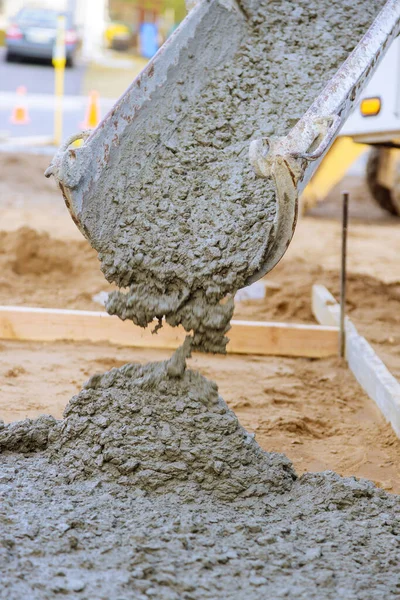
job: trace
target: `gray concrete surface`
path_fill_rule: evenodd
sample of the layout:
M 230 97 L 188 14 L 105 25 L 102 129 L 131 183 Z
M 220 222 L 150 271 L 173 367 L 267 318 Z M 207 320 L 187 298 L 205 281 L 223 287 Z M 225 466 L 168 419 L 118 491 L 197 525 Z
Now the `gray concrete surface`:
M 399 598 L 400 524 L 400 498 L 375 487 L 371 482 L 341 477 L 331 472 L 296 476 L 288 459 L 280 454 L 264 452 L 242 426 L 218 394 L 217 385 L 190 369 L 177 376 L 170 373 L 171 361 L 142 365 L 128 365 L 91 378 L 83 390 L 70 401 L 60 422 L 45 416 L 8 425 L 0 424 L 0 573 L 0 597 L 9 600 L 150 600 L 394 600 Z
M 25 61 L 9 63 L 5 62 L 5 49 L 0 47 L 0 91 L 10 91 L 14 92 L 18 86 L 24 85 L 30 93 L 45 93 L 52 94 L 54 87 L 54 72 L 51 64 L 45 61 Z M 73 68 L 66 70 L 65 89 L 65 94 L 80 95 L 84 76 L 86 67 L 82 64 L 78 64 Z

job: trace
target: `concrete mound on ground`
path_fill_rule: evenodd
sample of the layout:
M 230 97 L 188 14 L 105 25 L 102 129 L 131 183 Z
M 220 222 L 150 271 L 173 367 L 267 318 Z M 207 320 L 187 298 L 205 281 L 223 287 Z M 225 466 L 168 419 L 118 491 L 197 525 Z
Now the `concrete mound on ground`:
M 236 417 L 219 395 L 217 385 L 194 371 L 186 370 L 181 377 L 169 376 L 170 361 L 145 365 L 126 365 L 100 376 L 92 377 L 81 392 L 71 400 L 65 411 L 65 419 L 50 432 L 47 452 L 52 459 L 66 466 L 71 480 L 99 474 L 105 479 L 136 486 L 146 491 L 172 491 L 193 496 L 202 489 L 222 500 L 263 496 L 272 491 L 288 491 L 296 477 L 289 460 L 283 455 L 265 453 L 239 423 Z
M 128 365 L 91 378 L 84 389 L 70 401 L 62 421 L 46 417 L 0 427 L 0 572 L 0 596 L 12 600 L 52 600 L 62 594 L 64 598 L 144 600 L 151 597 L 163 600 L 258 600 L 262 598 L 303 598 L 309 600 L 374 600 L 398 598 L 400 576 L 396 567 L 400 559 L 400 499 L 375 487 L 371 482 L 342 477 L 330 472 L 297 476 L 285 456 L 264 452 L 240 424 L 219 395 L 215 384 L 189 369 L 178 375 L 171 375 L 171 361 L 144 365 Z

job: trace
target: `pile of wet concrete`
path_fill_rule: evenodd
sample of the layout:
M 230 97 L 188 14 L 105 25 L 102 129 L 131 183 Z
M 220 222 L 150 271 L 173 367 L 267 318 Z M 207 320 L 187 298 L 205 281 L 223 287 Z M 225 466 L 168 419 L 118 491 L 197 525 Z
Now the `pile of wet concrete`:
M 371 482 L 341 477 L 333 473 L 308 474 L 298 478 L 286 456 L 264 452 L 218 395 L 217 385 L 189 369 L 171 375 L 171 361 L 144 365 L 129 365 L 92 378 L 70 402 L 61 421 L 46 417 L 0 427 L 1 471 L 0 596 L 12 600 L 28 597 L 33 600 L 58 597 L 139 600 L 150 598 L 174 600 L 267 598 L 366 599 L 397 598 L 400 592 L 400 499 L 375 487 Z

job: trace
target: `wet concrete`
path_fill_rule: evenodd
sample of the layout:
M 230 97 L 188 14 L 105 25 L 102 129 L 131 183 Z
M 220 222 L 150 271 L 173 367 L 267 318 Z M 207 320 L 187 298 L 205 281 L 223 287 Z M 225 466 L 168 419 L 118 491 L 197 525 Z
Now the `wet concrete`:
M 62 422 L 48 418 L 0 427 L 1 471 L 0 596 L 8 600 L 65 598 L 137 600 L 156 598 L 172 600 L 284 598 L 374 600 L 398 598 L 400 591 L 400 499 L 375 487 L 371 482 L 342 478 L 331 472 L 304 475 L 298 479 L 288 459 L 282 455 L 264 452 L 239 424 L 236 417 L 219 396 L 216 385 L 195 372 L 185 371 L 179 378 L 168 374 L 169 362 L 127 366 L 93 378 L 67 406 Z
M 187 331 L 194 331 L 194 344 L 199 350 L 224 351 L 232 312 L 232 303 L 220 304 L 221 299 L 233 293 L 260 270 L 274 240 L 275 192 L 272 182 L 256 177 L 249 162 L 249 144 L 253 140 L 268 136 L 284 136 L 311 104 L 357 43 L 383 4 L 383 0 L 349 0 L 333 3 L 328 0 L 240 2 L 240 11 L 232 3 L 212 4 L 216 21 L 200 32 L 201 40 L 192 39 L 179 66 L 168 70 L 168 83 L 152 92 L 116 145 L 110 150 L 107 165 L 97 182 L 86 186 L 79 219 L 99 256 L 105 277 L 130 291 L 112 293 L 106 309 L 143 327 L 154 319 L 163 317 L 172 325 L 182 324 Z M 90 173 L 95 167 L 88 153 L 80 167 Z
M 131 364 L 91 378 L 82 391 L 70 401 L 60 422 L 48 416 L 0 427 L 0 571 L 0 595 L 8 600 L 65 598 L 136 600 L 151 598 L 170 600 L 289 598 L 363 600 L 400 597 L 400 498 L 386 494 L 370 482 L 342 478 L 331 472 L 297 477 L 287 457 L 262 451 L 219 396 L 216 384 L 185 368 L 189 342 L 168 361 L 140 366 Z M 258 268 L 271 233 L 274 214 L 274 194 L 270 184 L 256 180 L 247 163 L 248 140 L 261 135 L 285 133 L 351 49 L 381 2 L 281 2 L 242 4 L 251 43 L 243 42 L 235 60 L 221 68 L 210 85 L 187 110 L 183 90 L 181 98 L 184 126 L 176 127 L 176 139 L 156 137 L 154 161 L 142 169 L 130 171 L 132 155 L 124 154 L 120 169 L 111 170 L 100 200 L 112 193 L 116 208 L 103 220 L 92 214 L 104 234 L 93 245 L 98 249 L 106 277 L 132 287 L 127 296 L 113 295 L 108 309 L 143 326 L 156 317 L 195 330 L 194 345 L 213 351 L 222 349 L 233 305 L 219 305 L 221 298 L 241 285 Z M 127 185 L 127 172 L 137 175 L 137 186 Z

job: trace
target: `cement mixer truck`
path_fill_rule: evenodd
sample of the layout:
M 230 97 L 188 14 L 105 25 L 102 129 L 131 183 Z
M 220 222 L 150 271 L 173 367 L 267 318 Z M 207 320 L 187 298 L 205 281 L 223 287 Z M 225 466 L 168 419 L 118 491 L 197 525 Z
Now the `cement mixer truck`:
M 382 61 L 364 90 L 360 99 L 344 125 L 337 139 L 307 187 L 303 195 L 303 206 L 310 207 L 324 198 L 332 187 L 339 182 L 354 161 L 367 151 L 366 174 L 367 184 L 373 198 L 381 207 L 393 215 L 400 216 L 400 38 L 397 38 L 391 45 Z

